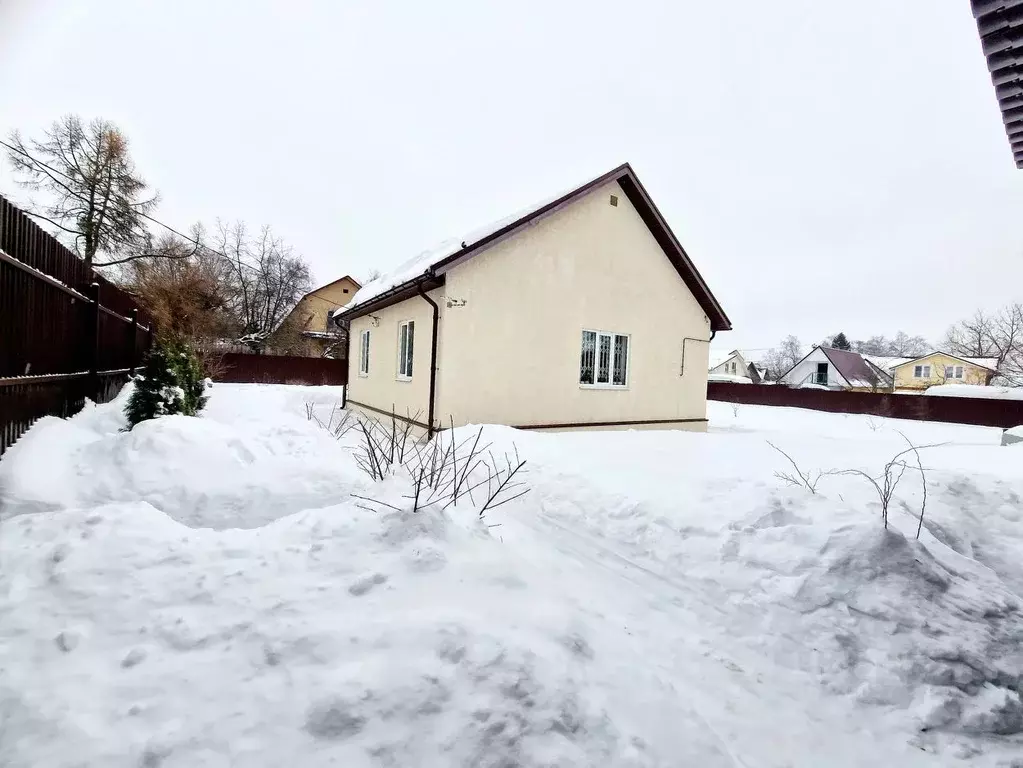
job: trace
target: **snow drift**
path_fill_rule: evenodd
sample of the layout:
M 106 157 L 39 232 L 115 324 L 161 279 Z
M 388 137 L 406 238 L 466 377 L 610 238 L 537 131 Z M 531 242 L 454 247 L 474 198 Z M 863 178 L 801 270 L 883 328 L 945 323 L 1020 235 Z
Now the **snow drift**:
M 533 434 L 486 426 L 495 454 L 516 449 L 528 462 L 530 494 L 479 517 L 479 499 L 407 513 L 410 479 L 402 472 L 374 485 L 355 466 L 356 435 L 339 442 L 306 418 L 304 402 L 329 411 L 338 393 L 323 388 L 219 386 L 203 418 L 165 417 L 124 433 L 117 403 L 37 424 L 0 463 L 0 764 L 5 766 L 404 765 L 525 766 L 808 766 L 949 765 L 1008 766 L 1021 747 L 1023 470 L 994 430 L 711 403 L 712 432 Z M 896 429 L 917 443 L 948 442 L 926 454 L 929 501 L 921 539 L 915 539 L 921 480 L 906 476 L 885 532 L 871 488 L 856 477 L 827 476 L 816 493 L 782 486 L 772 474 L 782 468 L 768 438 L 808 467 L 875 470 L 904 444 Z

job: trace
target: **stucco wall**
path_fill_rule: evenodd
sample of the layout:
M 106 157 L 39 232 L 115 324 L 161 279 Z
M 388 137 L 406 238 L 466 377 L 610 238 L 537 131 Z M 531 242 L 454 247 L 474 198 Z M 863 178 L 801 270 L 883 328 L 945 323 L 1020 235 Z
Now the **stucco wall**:
M 437 414 L 446 423 L 450 414 L 456 424 L 490 422 L 521 426 L 528 425 L 706 418 L 709 321 L 617 183 L 611 183 L 448 272 L 445 292 L 450 305 L 442 318 Z M 585 389 L 579 383 L 582 329 L 630 334 L 629 384 L 626 389 Z M 680 375 L 683 337 L 698 339 L 686 343 L 685 375 Z M 608 204 L 611 193 L 618 197 L 617 208 Z
M 812 352 L 781 379 L 783 383 L 793 387 L 804 385 L 808 383 L 817 383 L 811 375 L 816 373 L 818 363 L 828 363 L 828 380 L 826 386 L 838 388 L 848 388 L 848 384 L 835 369 L 833 365 L 822 350 L 818 348 Z
M 350 334 L 348 399 L 390 413 L 393 407 L 396 414 L 403 416 L 410 415 L 417 421 L 427 423 L 430 367 L 432 308 L 421 296 L 400 303 L 352 320 Z M 406 319 L 415 321 L 413 349 L 413 373 L 410 381 L 398 380 L 398 324 Z M 360 375 L 359 370 L 361 333 L 368 328 L 370 332 L 370 363 L 368 376 Z M 428 294 L 440 305 L 443 314 L 443 295 L 439 289 Z
M 900 389 L 924 389 L 935 384 L 952 383 L 983 385 L 988 383 L 989 372 L 982 368 L 948 356 L 941 353 L 935 353 L 913 363 L 899 366 L 894 369 L 895 377 L 895 388 Z M 963 379 L 958 379 L 950 377 L 946 380 L 943 369 L 947 366 L 963 366 Z M 913 374 L 916 365 L 931 365 L 931 376 L 927 378 L 915 378 Z

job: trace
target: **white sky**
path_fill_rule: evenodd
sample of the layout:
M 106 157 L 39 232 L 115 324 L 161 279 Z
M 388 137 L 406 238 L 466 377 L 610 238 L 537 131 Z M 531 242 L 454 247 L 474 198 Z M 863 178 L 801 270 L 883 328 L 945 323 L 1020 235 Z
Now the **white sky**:
M 790 332 L 810 343 L 842 329 L 851 339 L 900 330 L 936 338 L 955 320 L 977 308 L 1023 300 L 1020 217 L 1023 206 L 1023 174 L 1013 164 L 968 3 L 961 0 L 859 0 L 853 4 L 810 0 L 694 0 L 483 3 L 478 0 L 240 2 L 105 0 L 0 0 L 0 134 L 17 127 L 31 136 L 64 112 L 111 118 L 131 137 L 136 162 L 163 198 L 156 216 L 184 231 L 193 221 L 242 218 L 251 224 L 270 223 L 309 260 L 317 282 L 390 267 L 425 248 L 629 160 L 732 319 L 736 330 L 720 339 L 729 347 L 766 348 Z M 0 192 L 20 196 L 7 169 L 0 171 Z M 533 275 L 523 275 L 524 298 Z

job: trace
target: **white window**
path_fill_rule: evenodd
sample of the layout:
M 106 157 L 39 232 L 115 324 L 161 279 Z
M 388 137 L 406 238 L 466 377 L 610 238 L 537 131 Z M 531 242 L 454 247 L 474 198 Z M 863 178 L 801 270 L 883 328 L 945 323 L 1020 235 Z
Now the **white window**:
M 595 331 L 583 330 L 582 337 L 579 385 L 593 387 L 626 387 L 628 383 L 628 368 L 630 335 Z
M 954 377 L 956 379 L 963 379 L 963 374 L 964 370 L 963 366 L 955 366 L 955 370 Z
M 360 347 L 359 370 L 359 375 L 364 376 L 368 376 L 369 372 L 370 336 L 370 330 L 363 330 L 360 336 Z
M 954 378 L 954 366 L 946 365 L 944 368 L 944 378 L 949 379 Z
M 401 321 L 398 327 L 398 365 L 397 363 L 398 378 L 402 380 L 410 380 L 412 376 L 413 364 L 414 321 Z
M 914 378 L 931 378 L 931 365 L 916 365 L 914 368 Z

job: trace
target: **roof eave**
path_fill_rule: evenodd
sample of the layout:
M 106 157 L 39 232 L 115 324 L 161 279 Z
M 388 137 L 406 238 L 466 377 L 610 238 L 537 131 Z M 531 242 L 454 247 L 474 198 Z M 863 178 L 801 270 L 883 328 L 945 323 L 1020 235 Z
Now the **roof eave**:
M 396 304 L 418 295 L 420 286 L 425 290 L 432 290 L 443 285 L 445 281 L 444 275 L 435 275 L 431 271 L 403 283 L 385 292 L 354 307 L 343 307 L 341 312 L 336 312 L 333 316 L 333 323 L 338 324 L 343 321 L 349 321 Z

